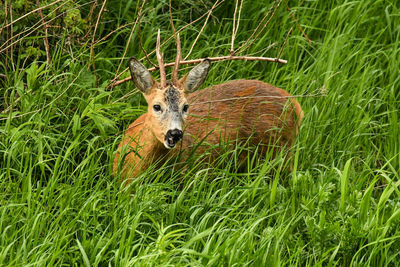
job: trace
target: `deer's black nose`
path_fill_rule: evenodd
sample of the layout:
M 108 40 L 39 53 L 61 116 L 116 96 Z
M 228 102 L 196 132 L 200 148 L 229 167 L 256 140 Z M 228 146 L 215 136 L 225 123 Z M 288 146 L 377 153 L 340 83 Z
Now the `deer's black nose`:
M 167 138 L 174 138 L 172 139 L 176 142 L 180 140 L 181 138 L 182 140 L 183 133 L 182 131 L 178 129 L 173 129 L 175 130 L 169 130 L 167 133 Z
M 165 138 L 165 139 L 170 147 L 174 147 L 178 141 L 182 139 L 183 135 L 183 132 L 181 130 L 177 129 L 172 129 L 174 130 L 168 130 L 166 135 Z

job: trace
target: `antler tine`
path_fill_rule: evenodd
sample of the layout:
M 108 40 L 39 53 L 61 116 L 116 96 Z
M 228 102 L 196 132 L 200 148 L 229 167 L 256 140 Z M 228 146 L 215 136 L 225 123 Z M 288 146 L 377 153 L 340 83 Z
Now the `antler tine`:
M 178 85 L 178 77 L 179 65 L 181 58 L 181 46 L 179 33 L 177 33 L 176 37 L 177 53 L 175 62 L 172 74 L 172 81 L 174 85 Z
M 160 74 L 160 84 L 163 89 L 166 85 L 166 76 L 165 67 L 163 61 L 163 56 L 160 51 L 160 29 L 158 29 L 157 40 L 156 47 L 156 51 L 157 59 L 159 64 Z

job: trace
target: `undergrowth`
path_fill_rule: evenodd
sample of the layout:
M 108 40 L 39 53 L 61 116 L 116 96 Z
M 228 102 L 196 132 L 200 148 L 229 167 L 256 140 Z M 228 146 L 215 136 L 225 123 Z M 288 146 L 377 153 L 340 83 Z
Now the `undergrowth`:
M 238 172 L 235 166 L 235 151 L 221 155 L 216 165 L 191 164 L 189 168 L 177 168 L 172 161 L 160 168 L 154 166 L 132 182 L 127 191 L 111 173 L 114 153 L 127 126 L 146 110 L 145 100 L 130 82 L 113 88 L 107 87 L 113 78 L 126 67 L 126 58 L 145 56 L 140 44 L 150 53 L 155 47 L 156 34 L 159 27 L 164 41 L 172 34 L 168 11 L 168 1 L 150 1 L 144 5 L 142 19 L 131 35 L 132 26 L 117 28 L 135 22 L 141 2 L 109 0 L 98 22 L 91 59 L 92 36 L 103 1 L 90 13 L 93 1 L 77 1 L 42 9 L 46 20 L 60 16 L 51 22 L 48 34 L 51 63 L 48 67 L 42 26 L 28 35 L 24 30 L 41 20 L 37 11 L 0 32 L 0 75 L 0 264 L 5 266 L 100 265 L 188 265 L 237 265 L 266 266 L 291 265 L 398 266 L 400 261 L 399 196 L 400 141 L 399 114 L 400 10 L 396 1 L 283 1 L 263 33 L 254 42 L 246 53 L 269 57 L 278 55 L 289 31 L 293 27 L 281 55 L 288 63 L 230 61 L 213 63 L 205 87 L 235 79 L 258 79 L 282 88 L 297 96 L 306 115 L 293 151 L 294 172 L 281 171 L 285 155 L 269 160 L 253 159 L 258 163 Z M 214 10 L 189 59 L 229 55 L 235 1 L 226 1 Z M 273 4 L 266 1 L 244 1 L 235 47 L 243 45 Z M 209 11 L 214 2 L 172 1 L 172 14 L 177 30 Z M 180 32 L 183 55 L 187 54 L 207 17 Z M 30 1 L 13 2 L 14 20 L 36 8 Z M 176 46 L 172 38 L 163 48 L 166 61 L 173 62 Z M 10 23 L 10 0 L 0 5 L 5 24 Z M 16 43 L 4 50 L 13 36 Z M 45 6 L 53 1 L 40 1 Z M 122 58 L 128 41 L 126 56 Z M 181 75 L 188 70 L 183 66 Z M 126 71 L 119 79 L 129 75 Z

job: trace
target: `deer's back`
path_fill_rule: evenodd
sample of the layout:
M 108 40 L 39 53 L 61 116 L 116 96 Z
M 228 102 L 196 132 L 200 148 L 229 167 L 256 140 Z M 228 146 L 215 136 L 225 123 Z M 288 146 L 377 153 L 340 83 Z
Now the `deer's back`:
M 302 113 L 301 108 L 297 101 L 284 90 L 263 82 L 255 80 L 237 80 L 221 84 L 193 93 L 189 98 L 190 108 L 183 143 L 183 147 L 190 147 L 201 141 L 204 145 L 210 144 L 212 145 L 231 140 L 245 141 L 250 140 L 251 144 L 256 145 L 260 144 L 281 146 L 286 145 L 291 145 L 296 135 L 298 126 L 302 117 Z

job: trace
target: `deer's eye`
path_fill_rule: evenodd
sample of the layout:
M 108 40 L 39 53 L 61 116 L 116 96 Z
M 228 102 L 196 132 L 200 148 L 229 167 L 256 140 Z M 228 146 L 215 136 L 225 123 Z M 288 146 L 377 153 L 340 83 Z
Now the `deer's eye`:
M 159 105 L 153 105 L 153 107 L 154 111 L 159 112 L 161 111 L 161 106 Z
M 187 104 L 183 106 L 183 112 L 185 112 L 185 114 L 188 110 L 189 106 Z

